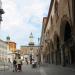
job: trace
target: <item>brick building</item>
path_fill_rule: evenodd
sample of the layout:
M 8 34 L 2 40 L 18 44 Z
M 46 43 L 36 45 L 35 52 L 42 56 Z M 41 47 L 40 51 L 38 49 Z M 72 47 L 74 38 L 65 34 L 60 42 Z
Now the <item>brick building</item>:
M 8 44 L 8 47 L 11 52 L 16 52 L 16 43 L 13 41 L 11 41 L 9 36 L 5 39 L 7 39 L 6 43 Z

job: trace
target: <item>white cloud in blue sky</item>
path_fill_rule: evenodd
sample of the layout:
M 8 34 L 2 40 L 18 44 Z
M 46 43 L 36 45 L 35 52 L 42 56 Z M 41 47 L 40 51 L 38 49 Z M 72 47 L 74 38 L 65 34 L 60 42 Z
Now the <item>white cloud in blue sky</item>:
M 18 44 L 18 46 L 26 44 L 28 44 L 29 38 L 28 39 L 30 32 L 32 32 L 34 36 L 34 40 L 37 44 L 38 36 L 39 38 L 41 34 L 42 20 L 44 16 L 47 16 L 50 3 L 50 0 L 2 0 L 2 8 L 4 9 L 5 13 L 3 16 L 3 20 L 1 28 L 1 38 L 5 40 L 8 35 L 12 38 L 10 39 L 13 40 Z

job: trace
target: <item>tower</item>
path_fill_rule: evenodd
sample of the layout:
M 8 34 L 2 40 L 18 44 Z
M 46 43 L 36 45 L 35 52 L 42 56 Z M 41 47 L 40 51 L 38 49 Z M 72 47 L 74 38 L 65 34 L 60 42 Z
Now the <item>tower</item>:
M 33 49 L 34 44 L 33 39 L 33 35 L 31 31 L 29 38 L 29 40 L 30 52 L 29 50 L 30 56 L 30 64 L 32 64 L 33 55 L 34 53 L 33 54 L 34 47 Z
M 29 45 L 32 46 L 34 45 L 33 36 L 32 32 L 31 31 L 29 38 Z

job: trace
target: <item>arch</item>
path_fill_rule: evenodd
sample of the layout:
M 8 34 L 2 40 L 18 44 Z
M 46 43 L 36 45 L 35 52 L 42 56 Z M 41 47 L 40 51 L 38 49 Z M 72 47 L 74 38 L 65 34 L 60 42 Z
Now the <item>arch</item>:
M 71 28 L 68 22 L 67 21 L 65 26 L 64 33 L 64 41 L 66 41 L 70 39 L 72 37 L 71 32 Z
M 63 65 L 70 64 L 70 61 L 72 64 L 72 61 L 75 65 L 75 53 L 74 55 L 75 51 L 74 49 L 75 49 L 74 47 L 71 47 L 74 45 L 71 45 L 73 40 L 72 35 L 72 28 L 71 30 L 72 26 L 70 19 L 66 16 L 68 15 L 64 15 L 61 20 L 60 29 L 60 40 L 62 48 L 61 50 L 62 50 L 63 61 Z
M 65 32 L 67 28 L 68 32 L 71 32 L 71 28 L 73 28 L 71 26 L 71 22 L 69 18 L 68 19 L 67 15 L 64 15 L 61 20 L 60 29 L 60 39 L 63 44 L 65 40 L 64 41 L 65 37 L 64 36 L 68 33 L 65 33 Z M 67 36 L 69 36 L 68 34 Z M 67 38 L 66 37 L 66 39 L 67 39 Z M 70 31 L 69 31 L 69 30 L 70 30 Z
M 54 62 L 54 45 L 52 40 L 50 40 L 50 47 L 51 45 L 50 50 L 50 58 L 52 65 Z

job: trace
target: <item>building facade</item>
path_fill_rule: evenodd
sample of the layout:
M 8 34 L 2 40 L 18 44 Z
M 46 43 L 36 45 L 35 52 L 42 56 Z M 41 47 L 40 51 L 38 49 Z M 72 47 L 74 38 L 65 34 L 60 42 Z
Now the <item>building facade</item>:
M 3 62 L 7 60 L 7 58 L 5 57 L 7 53 L 6 50 L 7 52 L 7 46 L 5 45 L 7 45 L 4 41 L 0 39 L 0 62 Z M 4 15 L 4 12 L 2 8 L 2 4 L 1 0 L 0 1 L 0 27 L 1 27 L 2 15 L 3 13 Z
M 8 41 L 9 50 L 12 52 L 16 52 L 16 43 L 11 41 L 9 43 Z
M 0 39 L 0 62 L 7 62 L 8 59 L 7 58 L 8 53 L 7 55 L 8 52 L 7 47 L 7 43 L 4 41 Z
M 12 62 L 15 57 L 16 49 L 16 43 L 13 41 L 11 41 L 9 36 L 7 36 L 6 40 L 8 51 L 8 62 Z
M 43 39 L 43 44 L 42 42 L 40 43 L 43 47 L 42 48 L 43 53 L 44 51 L 44 55 L 41 51 L 41 55 L 43 55 L 43 58 L 44 62 L 50 63 L 53 64 L 60 64 L 64 66 L 66 65 L 75 64 L 75 49 L 74 51 L 75 47 L 75 23 L 74 19 L 75 21 L 75 17 L 74 14 L 75 16 L 75 11 L 74 9 L 75 5 L 75 1 L 73 0 L 51 0 L 51 1 L 48 14 L 47 19 L 45 24 L 43 21 L 43 26 L 45 27 L 41 30 L 43 30 L 42 34 L 43 36 L 41 38 L 41 42 Z
M 25 61 L 26 56 L 29 60 L 35 59 L 37 62 L 38 58 L 37 60 L 38 56 L 38 47 L 40 46 L 36 46 L 34 43 L 33 38 L 33 34 L 31 33 L 29 37 L 29 41 L 28 46 L 22 45 L 20 49 L 21 51 L 21 57 L 22 55 Z
M 33 59 L 37 59 L 38 50 L 38 46 L 21 46 L 20 51 L 21 49 L 21 56 L 23 56 L 25 60 L 26 55 L 28 58 L 28 60 L 31 54 Z
M 9 50 L 13 53 L 16 52 L 16 43 L 13 41 L 11 41 L 9 35 L 6 39 L 8 40 L 6 42 L 8 45 Z

